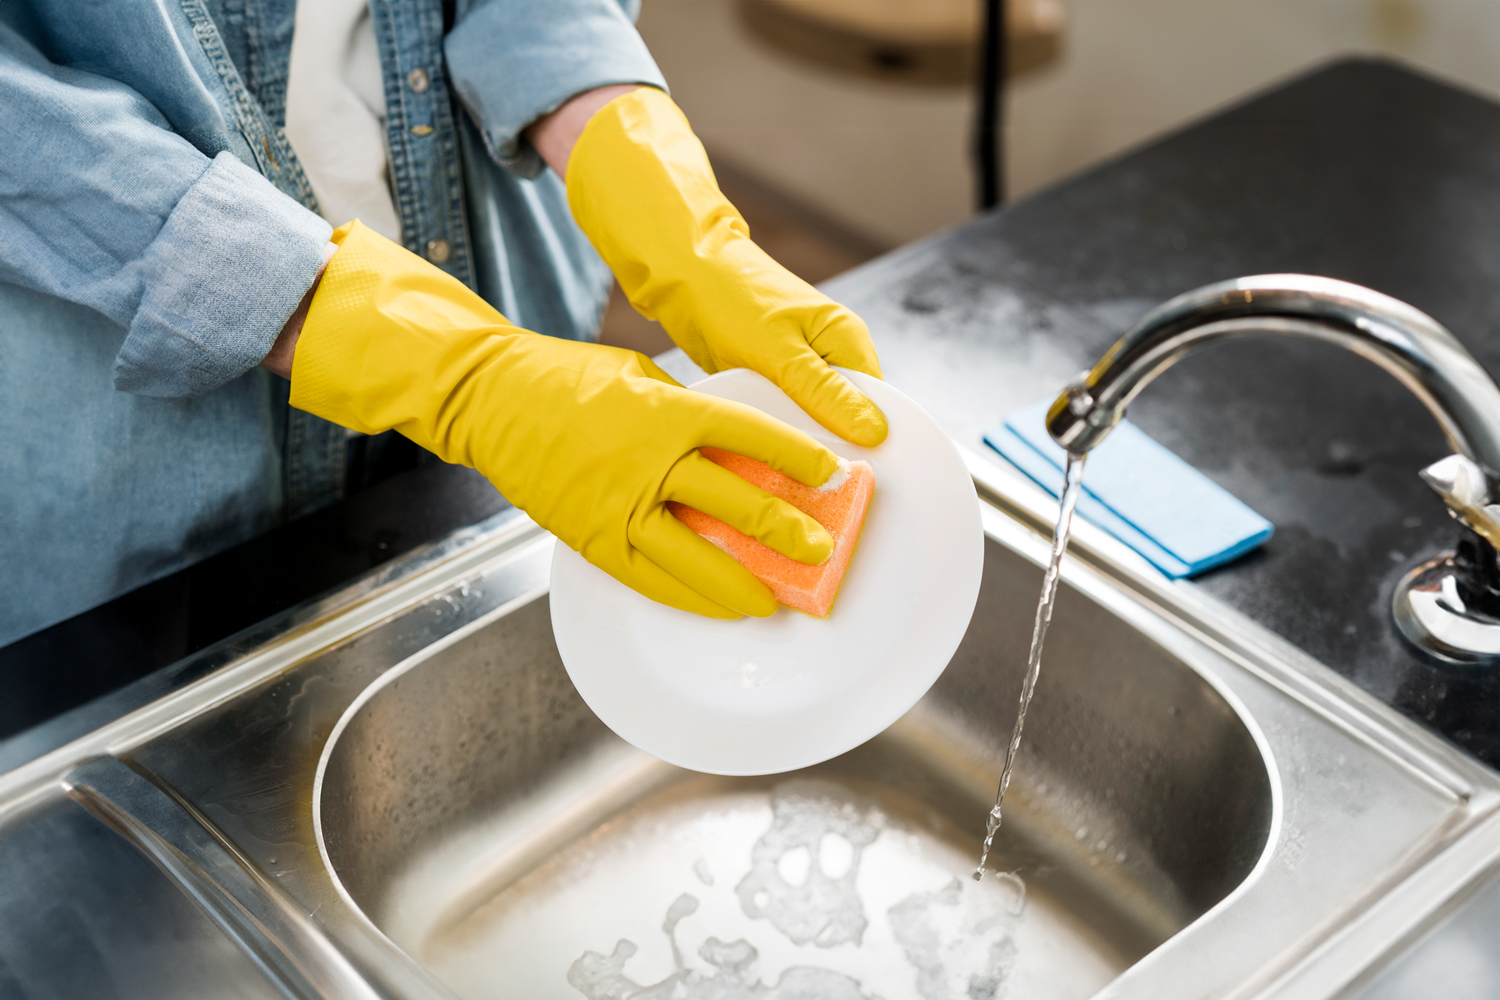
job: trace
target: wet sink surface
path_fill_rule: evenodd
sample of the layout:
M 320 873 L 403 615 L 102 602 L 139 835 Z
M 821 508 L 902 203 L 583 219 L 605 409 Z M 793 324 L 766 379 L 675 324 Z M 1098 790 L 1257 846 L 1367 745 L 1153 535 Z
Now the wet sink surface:
M 994 995 L 1002 988 L 1020 988 L 1030 995 L 1088 997 L 1132 958 L 1071 916 L 1054 898 L 1007 876 L 977 884 L 961 876 L 969 854 L 941 836 L 917 804 L 877 787 L 864 794 L 854 782 L 802 779 L 767 788 L 719 787 L 711 780 L 690 781 L 642 803 L 571 845 L 479 907 L 416 944 L 420 958 L 463 997 L 513 996 L 615 998 L 660 990 L 684 997 L 718 997 L 733 984 L 762 996 L 915 996 L 923 980 L 936 980 L 927 991 L 939 996 Z
M 612 736 L 576 697 L 552 646 L 545 597 L 387 677 L 347 714 L 325 753 L 318 805 L 326 856 L 352 900 L 395 940 L 465 998 L 512 996 L 613 998 L 640 995 L 715 997 L 737 988 L 755 996 L 1088 997 L 1230 892 L 1249 874 L 1266 848 L 1273 811 L 1272 781 L 1250 724 L 1207 678 L 1077 592 L 1065 592 L 995 861 L 1008 874 L 974 883 L 975 850 L 1014 716 L 1039 570 L 992 541 L 973 627 L 952 664 L 918 709 L 871 743 L 822 765 L 774 778 L 738 779 L 696 775 L 658 762 Z

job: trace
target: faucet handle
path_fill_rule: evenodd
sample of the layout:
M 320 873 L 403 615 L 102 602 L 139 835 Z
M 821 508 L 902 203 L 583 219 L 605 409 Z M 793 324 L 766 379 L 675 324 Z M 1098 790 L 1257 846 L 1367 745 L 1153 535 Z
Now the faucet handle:
M 1487 478 L 1483 470 L 1473 460 L 1455 453 L 1421 470 L 1419 475 L 1443 499 L 1449 510 L 1450 515 L 1472 529 L 1492 545 L 1500 549 L 1500 504 L 1492 503 Z
M 1500 504 L 1493 503 L 1487 474 L 1474 460 L 1456 453 L 1421 470 L 1420 477 L 1442 497 L 1451 515 L 1474 533 L 1460 540 L 1458 551 L 1447 551 L 1408 572 L 1396 585 L 1391 609 L 1400 632 L 1418 649 L 1442 663 L 1493 666 L 1500 665 L 1500 617 L 1496 617 L 1495 597 L 1500 578 L 1494 547 L 1500 546 Z

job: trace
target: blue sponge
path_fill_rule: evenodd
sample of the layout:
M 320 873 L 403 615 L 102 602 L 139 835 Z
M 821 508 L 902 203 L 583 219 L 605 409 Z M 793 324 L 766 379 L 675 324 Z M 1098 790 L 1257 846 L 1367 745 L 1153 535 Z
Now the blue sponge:
M 1251 551 L 1272 536 L 1274 525 L 1126 420 L 1121 422 L 1103 443 L 1089 454 L 1077 513 L 1120 539 L 1172 578 L 1191 577 Z M 985 434 L 986 443 L 1055 497 L 1062 487 L 1066 453 L 1052 441 L 1044 426 L 1049 400 L 1011 414 L 1002 425 Z

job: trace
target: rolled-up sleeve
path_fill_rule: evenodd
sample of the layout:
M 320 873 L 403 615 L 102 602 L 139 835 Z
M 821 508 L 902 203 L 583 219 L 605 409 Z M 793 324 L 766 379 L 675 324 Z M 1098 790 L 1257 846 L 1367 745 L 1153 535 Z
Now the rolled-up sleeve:
M 492 157 L 502 166 L 522 177 L 535 177 L 543 168 L 542 160 L 524 137 L 523 130 L 576 95 L 601 86 L 635 83 L 667 90 L 665 80 L 635 28 L 631 16 L 637 4 L 608 0 L 488 0 L 473 5 L 450 32 L 445 43 L 446 61 L 454 89 L 480 131 Z
M 118 322 L 128 333 L 116 361 L 115 384 L 119 389 L 157 397 L 190 396 L 215 388 L 258 364 L 322 267 L 330 225 L 227 152 L 211 159 L 173 132 L 160 114 L 134 90 L 103 77 L 51 63 L 15 31 L 0 25 L 0 279 L 87 306 Z

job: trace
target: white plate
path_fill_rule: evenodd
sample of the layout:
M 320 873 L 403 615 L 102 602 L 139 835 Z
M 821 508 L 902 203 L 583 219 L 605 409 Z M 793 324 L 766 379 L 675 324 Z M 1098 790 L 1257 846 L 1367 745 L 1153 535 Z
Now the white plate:
M 692 386 L 696 391 L 748 403 L 805 431 L 845 458 L 867 460 L 877 480 L 870 511 L 831 616 L 823 621 L 783 607 L 768 619 L 711 620 L 655 603 L 623 586 L 564 545 L 555 547 L 550 611 L 560 655 L 578 692 L 603 722 L 628 742 L 668 762 L 691 769 L 734 776 L 794 770 L 839 755 L 878 734 L 914 705 L 942 672 L 967 628 L 977 598 L 983 561 L 983 539 L 977 495 L 956 447 L 922 408 L 887 384 L 859 373 L 845 372 L 888 416 L 888 440 L 875 450 L 857 447 L 824 430 L 769 381 L 746 369 L 719 373 Z

